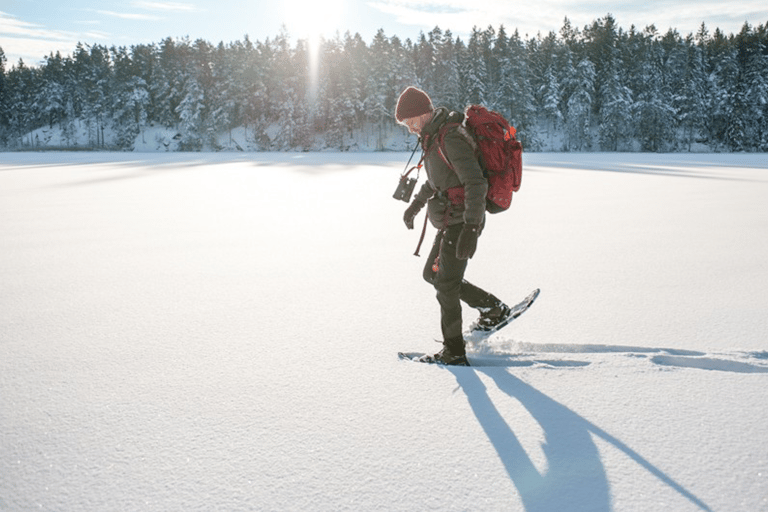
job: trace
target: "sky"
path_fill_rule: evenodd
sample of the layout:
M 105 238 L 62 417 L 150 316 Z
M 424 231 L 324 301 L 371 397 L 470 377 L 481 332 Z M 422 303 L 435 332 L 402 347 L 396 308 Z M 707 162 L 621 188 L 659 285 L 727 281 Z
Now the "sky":
M 725 2 L 717 0 L 636 2 L 632 1 L 605 1 L 584 2 L 540 0 L 536 2 L 520 2 L 512 0 L 282 0 L 95 0 L 0 0 L 0 45 L 6 56 L 8 69 L 22 59 L 27 66 L 39 65 L 49 53 L 61 52 L 62 56 L 73 54 L 78 42 L 90 45 L 127 46 L 159 42 L 168 37 L 177 38 L 203 39 L 213 44 L 242 41 L 247 34 L 252 41 L 261 41 L 277 36 L 284 27 L 291 38 L 333 37 L 337 34 L 359 33 L 368 44 L 380 28 L 388 36 L 415 39 L 437 26 L 465 38 L 475 26 L 482 28 L 504 26 L 510 34 L 517 29 L 522 37 L 560 31 L 567 16 L 574 27 L 580 28 L 610 13 L 624 30 L 633 25 L 640 30 L 653 23 L 661 33 L 672 27 L 683 35 L 697 32 L 703 21 L 712 33 L 716 27 L 727 34 L 739 32 L 746 21 L 753 26 L 768 23 L 768 9 L 765 0 L 745 0 Z

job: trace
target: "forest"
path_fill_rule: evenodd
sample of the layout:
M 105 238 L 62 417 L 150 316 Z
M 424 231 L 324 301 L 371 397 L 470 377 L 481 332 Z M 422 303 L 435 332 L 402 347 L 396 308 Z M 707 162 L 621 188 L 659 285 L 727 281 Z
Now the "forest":
M 369 43 L 351 32 L 318 41 L 294 40 L 284 31 L 263 41 L 241 40 L 215 45 L 203 40 L 167 38 L 158 43 L 116 47 L 79 43 L 71 55 L 50 54 L 36 66 L 8 62 L 0 47 L 0 148 L 10 151 L 40 147 L 36 129 L 59 129 L 62 141 L 59 148 L 131 150 L 145 131 L 160 126 L 176 133 L 177 149 L 189 151 L 230 149 L 221 144 L 221 135 L 243 127 L 250 150 L 279 151 L 395 149 L 386 137 L 398 129 L 392 116 L 399 93 L 410 84 L 428 91 L 435 104 L 457 109 L 479 102 L 503 114 L 518 129 L 518 136 L 528 151 L 729 151 L 762 152 L 768 150 L 768 24 L 755 27 L 745 23 L 739 33 L 727 35 L 702 23 L 696 34 L 681 35 L 675 28 L 662 33 L 655 27 L 622 29 L 610 13 L 579 29 L 566 18 L 560 31 L 525 38 L 502 27 L 475 28 L 465 40 L 437 27 L 413 41 L 379 31 Z

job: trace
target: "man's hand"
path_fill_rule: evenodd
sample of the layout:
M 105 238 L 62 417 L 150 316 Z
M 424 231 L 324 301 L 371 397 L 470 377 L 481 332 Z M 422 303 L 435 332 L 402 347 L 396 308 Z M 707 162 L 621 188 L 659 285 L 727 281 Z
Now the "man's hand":
M 405 224 L 408 229 L 414 229 L 414 220 L 419 211 L 424 207 L 425 203 L 417 200 L 414 200 L 409 207 L 405 211 L 403 219 Z

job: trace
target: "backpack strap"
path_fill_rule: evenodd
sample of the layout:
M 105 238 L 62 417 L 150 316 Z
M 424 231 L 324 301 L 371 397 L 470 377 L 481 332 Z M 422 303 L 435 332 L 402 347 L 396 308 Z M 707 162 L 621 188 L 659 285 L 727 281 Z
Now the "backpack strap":
M 445 148 L 445 137 L 448 131 L 455 128 L 464 138 L 472 148 L 476 156 L 478 155 L 478 145 L 474 138 L 462 123 L 446 123 L 440 130 L 438 133 L 438 150 L 439 154 L 448 167 L 455 172 L 457 171 L 448 158 L 446 149 Z M 482 162 L 480 162 L 482 168 Z
M 456 168 L 449 160 L 445 146 L 445 136 L 450 129 L 456 128 L 459 133 L 464 137 L 473 149 L 477 156 L 478 151 L 478 147 L 477 143 L 467 129 L 460 123 L 448 123 L 442 128 L 438 134 L 438 152 L 444 162 L 452 171 L 456 172 Z M 460 204 L 464 202 L 464 186 L 458 186 L 447 189 L 444 193 L 445 197 L 453 204 Z M 482 160 L 478 160 L 485 175 L 485 171 Z
M 448 131 L 452 129 L 460 127 L 460 123 L 446 123 L 439 131 L 437 135 L 437 147 L 438 153 L 441 158 L 450 169 L 455 172 L 456 171 L 455 167 L 450 161 L 447 156 L 447 153 L 445 147 L 445 137 Z

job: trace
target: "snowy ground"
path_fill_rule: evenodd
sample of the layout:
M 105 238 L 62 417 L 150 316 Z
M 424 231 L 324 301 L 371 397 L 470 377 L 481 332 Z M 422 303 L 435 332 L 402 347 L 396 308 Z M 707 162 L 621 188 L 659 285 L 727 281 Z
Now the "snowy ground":
M 447 369 L 397 360 L 397 350 L 436 351 L 439 328 L 434 292 L 419 278 L 424 259 L 411 256 L 419 234 L 402 226 L 404 204 L 390 198 L 406 154 L 25 154 L 0 154 L 0 510 L 105 511 L 275 510 L 690 511 L 768 511 L 768 164 L 764 155 L 528 154 L 523 187 L 508 213 L 491 217 L 466 277 L 513 303 L 538 286 L 543 293 L 529 312 L 469 355 L 474 368 Z

